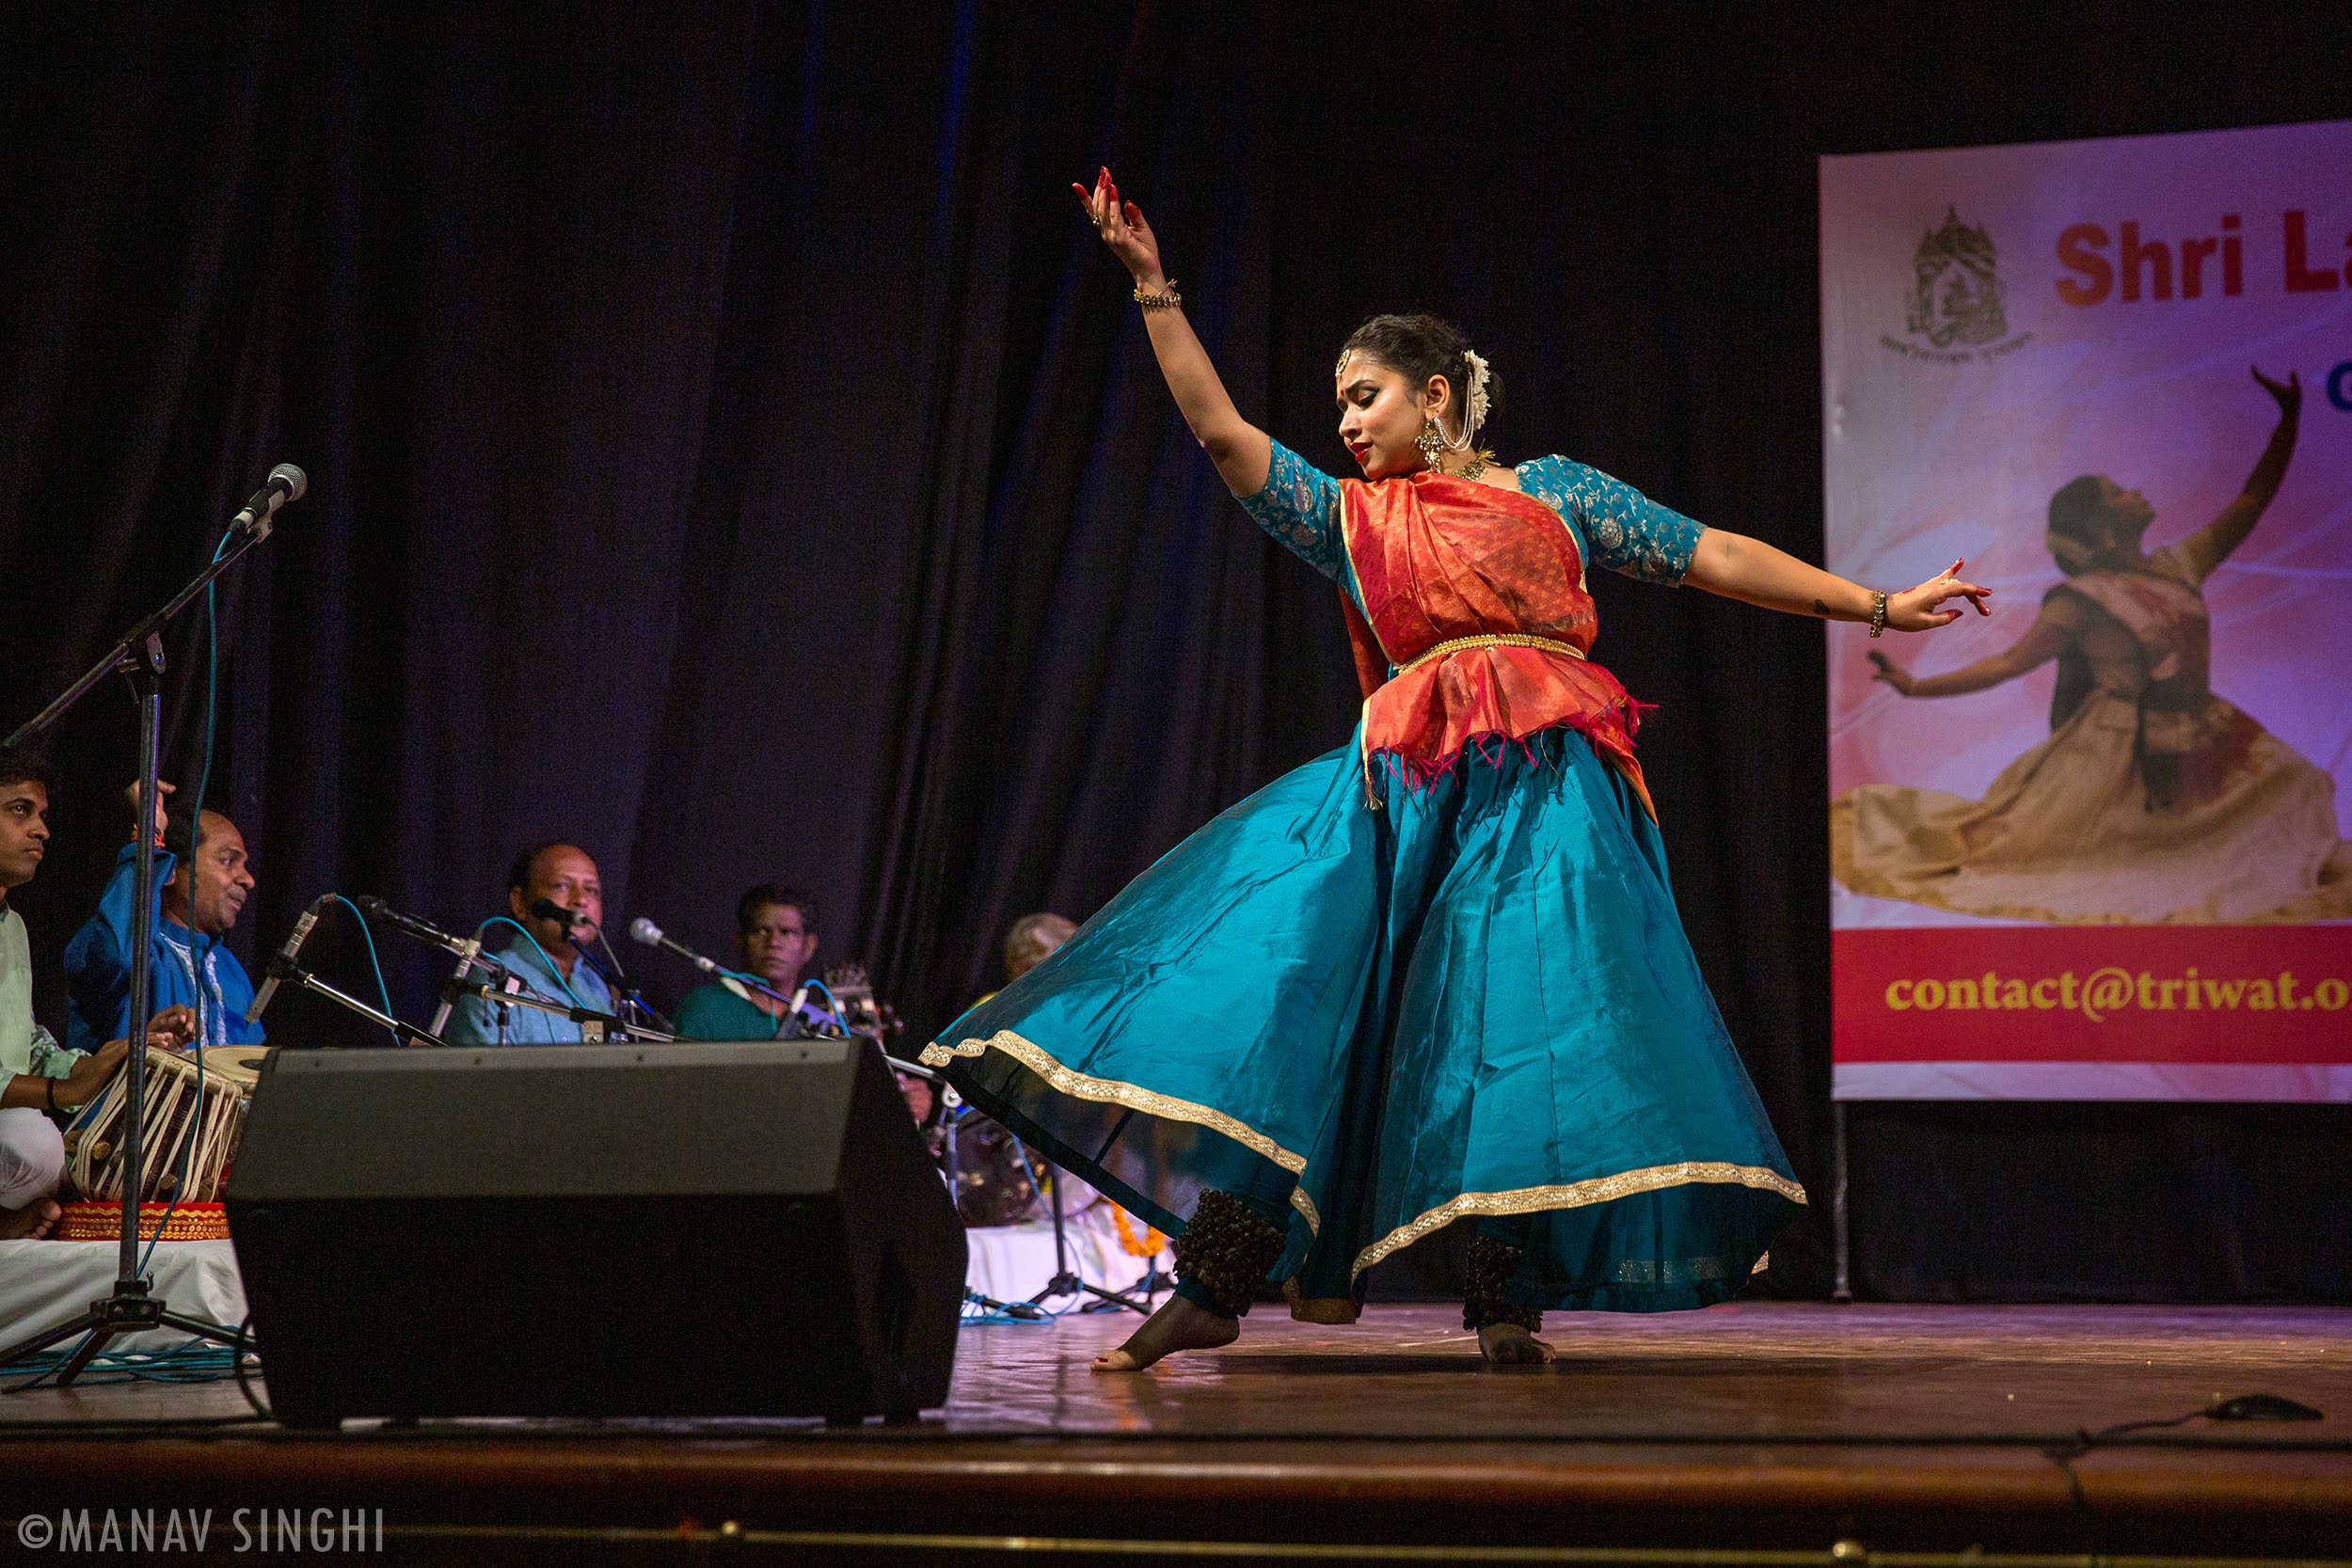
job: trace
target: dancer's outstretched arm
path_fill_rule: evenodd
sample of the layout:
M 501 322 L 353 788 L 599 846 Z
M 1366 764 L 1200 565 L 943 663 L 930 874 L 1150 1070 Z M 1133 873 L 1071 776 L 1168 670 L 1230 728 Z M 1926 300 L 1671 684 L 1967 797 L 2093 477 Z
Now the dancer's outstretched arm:
M 2215 520 L 2184 540 L 2179 549 L 2201 581 L 2246 539 L 2280 487 L 2296 444 L 2302 396 L 2298 372 L 2293 372 L 2285 384 L 2265 377 L 2256 367 L 2251 373 L 2280 407 L 2280 421 L 2242 491 Z
M 1682 581 L 1712 593 L 1763 608 L 1826 619 L 1868 623 L 1874 616 L 1873 592 L 1751 537 L 1710 527 L 1701 533 Z M 1943 608 L 1947 600 L 1963 599 L 1974 604 L 1980 615 L 1990 613 L 1983 601 L 1992 591 L 1956 578 L 1964 562 L 1957 560 L 1947 573 L 1913 588 L 1888 594 L 1886 626 L 1899 631 L 1923 631 L 1948 624 L 1963 613 L 1958 605 Z
M 2024 674 L 2057 657 L 2080 632 L 2089 616 L 2082 603 L 2074 594 L 2056 594 L 2046 601 L 2032 626 L 2009 648 L 1963 668 L 1930 677 L 1915 677 L 1885 655 L 1874 649 L 1867 655 L 1878 670 L 1874 679 L 1885 682 L 1904 696 L 1927 698 L 1959 695 L 1987 689 Z
M 1272 447 L 1267 434 L 1242 419 L 1180 307 L 1145 309 L 1144 321 L 1163 374 L 1187 424 L 1233 494 L 1242 499 L 1257 495 L 1267 483 Z M 1122 203 L 1107 168 L 1103 168 L 1092 191 L 1074 183 L 1073 187 L 1109 250 L 1127 267 L 1139 289 L 1148 293 L 1165 293 L 1168 288 L 1155 238 L 1138 207 L 1132 201 Z

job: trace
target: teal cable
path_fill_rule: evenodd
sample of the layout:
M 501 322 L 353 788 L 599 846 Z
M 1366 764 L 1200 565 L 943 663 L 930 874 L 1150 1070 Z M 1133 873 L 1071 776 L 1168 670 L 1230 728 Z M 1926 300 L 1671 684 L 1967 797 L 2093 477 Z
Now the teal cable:
M 387 1016 L 392 1016 L 393 1010 L 370 927 L 363 913 L 346 896 L 337 894 L 330 896 L 351 911 L 364 941 L 378 988 L 382 1009 Z M 390 1030 L 395 1046 L 401 1044 L 401 1036 L 397 1030 Z
M 546 962 L 547 966 L 574 1006 L 584 1008 L 586 1005 L 571 988 L 562 969 L 537 942 L 529 929 L 515 920 L 504 916 L 493 916 L 478 925 L 474 933 L 477 939 L 493 925 L 504 925 L 517 932 Z

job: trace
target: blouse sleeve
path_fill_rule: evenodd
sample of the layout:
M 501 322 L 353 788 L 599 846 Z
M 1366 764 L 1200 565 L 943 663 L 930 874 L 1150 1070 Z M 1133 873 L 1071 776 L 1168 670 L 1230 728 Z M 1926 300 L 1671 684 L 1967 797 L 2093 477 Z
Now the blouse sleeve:
M 1534 483 L 1522 484 L 1563 515 L 1588 549 L 1591 562 L 1630 577 L 1672 586 L 1679 584 L 1689 567 L 1704 526 L 1594 467 L 1564 458 L 1549 457 L 1526 466 Z
M 1339 520 L 1340 487 L 1336 481 L 1313 467 L 1278 440 L 1272 442 L 1272 455 L 1266 483 L 1256 495 L 1240 499 L 1245 510 L 1263 531 L 1328 578 L 1343 583 L 1346 579 L 1346 564 Z

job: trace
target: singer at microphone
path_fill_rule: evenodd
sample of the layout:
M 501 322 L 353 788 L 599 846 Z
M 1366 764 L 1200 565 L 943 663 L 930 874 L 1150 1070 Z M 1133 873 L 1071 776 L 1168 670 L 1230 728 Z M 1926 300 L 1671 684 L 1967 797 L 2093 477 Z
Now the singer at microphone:
M 544 998 L 612 1015 L 615 1010 L 612 992 L 593 965 L 581 961 L 578 943 L 594 943 L 603 916 L 600 880 L 595 861 L 578 847 L 560 841 L 536 846 L 518 855 L 509 871 L 508 914 L 484 933 L 485 943 L 495 944 L 503 936 L 512 940 L 499 958 L 518 982 Z M 469 996 L 458 1003 L 442 1037 L 451 1045 L 539 1045 L 578 1043 L 582 1037 L 580 1023 L 556 1014 Z
M 69 995 L 67 1045 L 84 1052 L 128 1035 L 130 958 L 135 941 L 149 941 L 152 1008 L 185 1006 L 198 1014 L 201 1044 L 257 1044 L 265 1041 L 265 1028 L 243 1016 L 255 998 L 255 986 L 226 941 L 256 886 L 243 835 L 228 816 L 209 808 L 195 816 L 167 810 L 159 797 L 153 831 L 163 847 L 155 857 L 156 905 L 142 920 L 134 909 L 135 847 L 126 843 L 94 915 L 68 943 L 63 959 Z M 125 794 L 135 812 L 135 784 Z
M 739 967 L 772 990 L 791 996 L 817 949 L 818 905 L 814 897 L 803 890 L 771 883 L 750 889 L 739 899 L 737 913 Z M 685 1038 L 741 1040 L 794 1037 L 804 1031 L 800 1020 L 787 1016 L 787 1006 L 733 979 L 720 978 L 690 991 L 675 1012 L 679 1036 Z

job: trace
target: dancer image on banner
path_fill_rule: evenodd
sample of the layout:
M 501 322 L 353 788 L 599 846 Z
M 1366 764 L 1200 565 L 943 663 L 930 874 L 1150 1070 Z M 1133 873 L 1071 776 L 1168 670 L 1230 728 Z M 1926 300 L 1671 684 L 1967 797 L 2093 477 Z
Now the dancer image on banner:
M 1587 653 L 1597 630 L 1586 563 L 1794 612 L 1921 631 L 1951 623 L 1986 592 L 1947 573 L 1902 593 L 1874 593 L 1749 538 L 1702 527 L 1589 467 L 1553 456 L 1507 467 L 1475 444 L 1502 385 L 1455 327 L 1432 316 L 1375 316 L 1349 337 L 1334 372 L 1339 430 L 1363 477 L 1330 479 L 1241 417 L 1187 322 L 1150 227 L 1104 172 L 1079 197 L 1103 241 L 1130 272 L 1153 352 L 1182 416 L 1254 521 L 1338 586 L 1367 698 L 1356 738 L 1231 807 L 1140 875 L 1053 955 L 958 1020 L 921 1053 L 968 1099 L 1176 1241 L 1178 1291 L 1097 1370 L 1130 1371 L 1176 1351 L 1230 1343 L 1259 1291 L 1279 1284 L 1295 1316 L 1327 1323 L 1356 1319 L 1367 1268 L 1461 1218 L 1475 1223 L 1465 1318 L 1489 1362 L 1530 1365 L 1551 1358 L 1536 1333 L 1544 1307 L 1654 1310 L 1704 1307 L 1737 1293 L 1804 1198 L 1710 998 L 1674 905 L 1659 828 L 1633 746 L 1639 705 Z
M 2201 585 L 2245 540 L 2280 488 L 2295 447 L 2302 395 L 2297 374 L 2282 383 L 2253 373 L 2280 407 L 2280 422 L 2241 492 L 2217 518 L 2178 543 L 2143 554 L 2142 538 L 2155 514 L 2146 499 L 2105 476 L 2081 476 L 2058 490 L 2050 502 L 2047 543 L 2065 578 L 2048 592 L 2034 625 L 2010 648 L 1959 670 L 1923 679 L 1874 650 L 1877 677 L 1906 697 L 1947 697 L 1987 689 L 2058 660 L 2049 737 L 2010 763 L 1979 801 L 1933 790 L 1873 784 L 1844 792 L 1832 804 L 1833 872 L 1851 891 L 1987 917 L 2101 924 L 2295 922 L 2352 916 L 2352 850 L 2339 841 L 2332 779 L 2210 688 L 2209 618 Z

